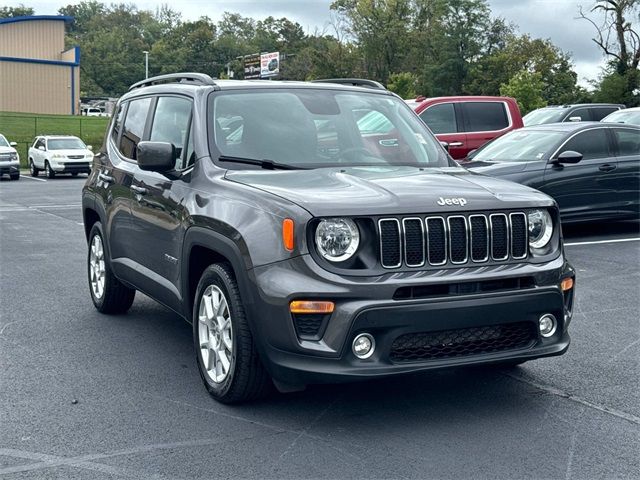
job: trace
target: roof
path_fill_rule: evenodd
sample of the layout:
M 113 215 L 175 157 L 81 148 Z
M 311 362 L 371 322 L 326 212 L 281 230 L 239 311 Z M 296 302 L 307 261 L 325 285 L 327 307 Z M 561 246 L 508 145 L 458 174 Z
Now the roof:
M 597 126 L 607 128 L 611 128 L 616 126 L 620 126 L 620 124 L 615 123 L 588 121 L 590 122 L 567 122 L 543 124 L 528 126 L 520 130 L 535 131 L 554 131 L 568 133 L 592 128 Z
M 66 23 L 70 23 L 74 21 L 74 17 L 70 16 L 50 15 L 34 15 L 30 16 L 21 16 L 17 17 L 5 18 L 0 19 L 0 25 L 5 24 L 21 22 L 30 21 L 62 21 Z
M 580 107 L 599 107 L 604 106 L 608 107 L 612 106 L 625 108 L 624 104 L 604 103 L 579 103 L 577 104 L 553 105 L 551 105 L 537 109 L 537 110 L 550 109 L 564 109 Z

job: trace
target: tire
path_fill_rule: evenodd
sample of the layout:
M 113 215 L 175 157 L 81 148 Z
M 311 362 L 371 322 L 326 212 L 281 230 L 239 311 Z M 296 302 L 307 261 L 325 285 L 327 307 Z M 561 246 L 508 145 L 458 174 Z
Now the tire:
M 51 169 L 48 161 L 46 161 L 45 164 L 45 174 L 47 178 L 52 179 L 54 178 L 56 173 L 55 172 L 53 169 Z
M 19 173 L 17 174 L 11 174 L 10 177 L 11 180 L 16 180 L 16 181 L 20 179 L 20 175 Z
M 232 269 L 227 263 L 210 265 L 203 273 L 199 282 L 194 300 L 193 315 L 193 334 L 196 359 L 201 377 L 209 393 L 221 403 L 230 404 L 245 402 L 263 397 L 270 391 L 271 384 L 269 376 L 259 358 L 253 337 L 249 327 L 237 284 Z M 208 319 L 205 296 L 211 297 L 210 312 L 222 303 L 222 298 L 226 303 L 217 319 Z M 224 355 L 228 364 L 225 374 L 225 362 L 221 360 Z M 220 356 L 214 355 L 213 350 L 220 350 Z M 209 369 L 204 366 L 208 362 Z M 201 313 L 204 320 L 200 321 Z
M 39 173 L 39 169 L 36 168 L 35 165 L 33 161 L 33 159 L 29 159 L 29 165 L 30 173 L 32 177 L 38 177 Z
M 87 271 L 90 295 L 97 310 L 106 314 L 122 314 L 127 312 L 133 303 L 136 291 L 126 286 L 116 278 L 112 272 L 108 259 L 108 251 L 105 245 L 102 227 L 100 222 L 96 222 L 92 228 L 89 237 L 89 247 L 87 257 Z M 98 251 L 98 243 L 101 251 Z
M 78 172 L 74 172 L 70 175 L 72 175 L 72 177 L 76 177 L 78 176 Z

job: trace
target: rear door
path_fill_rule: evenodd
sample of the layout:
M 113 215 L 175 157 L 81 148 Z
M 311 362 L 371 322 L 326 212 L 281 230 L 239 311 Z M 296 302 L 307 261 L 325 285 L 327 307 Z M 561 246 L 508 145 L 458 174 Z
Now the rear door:
M 453 159 L 464 159 L 470 150 L 467 144 L 467 136 L 463 131 L 461 118 L 459 119 L 459 112 L 455 104 L 451 102 L 432 104 L 419 113 L 420 119 L 427 125 L 440 141 L 448 143 L 449 147 L 449 153 Z
M 464 122 L 464 129 L 466 133 L 467 141 L 466 148 L 468 152 L 479 148 L 489 141 L 500 136 L 508 131 L 512 125 L 507 105 L 503 102 L 491 101 L 477 101 L 473 102 L 462 102 L 458 104 L 462 111 Z
M 617 191 L 620 213 L 626 215 L 630 215 L 637 216 L 640 212 L 640 129 L 620 126 L 610 129 L 614 143 L 614 150 L 617 156 L 618 166 L 616 175 L 617 179 Z
M 563 219 L 570 220 L 579 218 L 602 217 L 617 213 L 616 186 L 616 171 L 618 163 L 612 151 L 609 136 L 605 127 L 598 127 L 581 131 L 569 138 L 555 153 L 545 168 L 544 183 L 539 189 L 553 197 L 559 204 Z M 557 164 L 552 161 L 565 151 L 575 151 L 583 154 L 583 158 L 578 164 Z

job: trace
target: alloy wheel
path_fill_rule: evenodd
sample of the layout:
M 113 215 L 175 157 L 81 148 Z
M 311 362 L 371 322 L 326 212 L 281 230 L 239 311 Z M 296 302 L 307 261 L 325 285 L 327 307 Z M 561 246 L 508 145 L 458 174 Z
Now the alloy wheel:
M 213 383 L 222 383 L 229 375 L 232 361 L 233 341 L 233 333 L 230 312 L 227 300 L 220 288 L 215 285 L 211 285 L 206 288 L 200 300 L 198 320 L 198 337 L 202 364 L 207 375 Z
M 99 235 L 94 235 L 90 247 L 89 268 L 91 289 L 93 294 L 97 300 L 103 297 L 105 285 L 105 269 L 104 250 L 101 238 Z

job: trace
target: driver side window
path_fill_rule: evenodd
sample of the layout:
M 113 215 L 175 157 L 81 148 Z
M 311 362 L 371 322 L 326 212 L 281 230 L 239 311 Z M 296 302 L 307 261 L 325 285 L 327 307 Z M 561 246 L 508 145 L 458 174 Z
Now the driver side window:
M 559 153 L 562 153 L 566 151 L 575 151 L 581 153 L 583 156 L 583 160 L 585 160 L 609 157 L 609 144 L 605 129 L 595 129 L 579 133 L 566 143 L 562 148 Z

